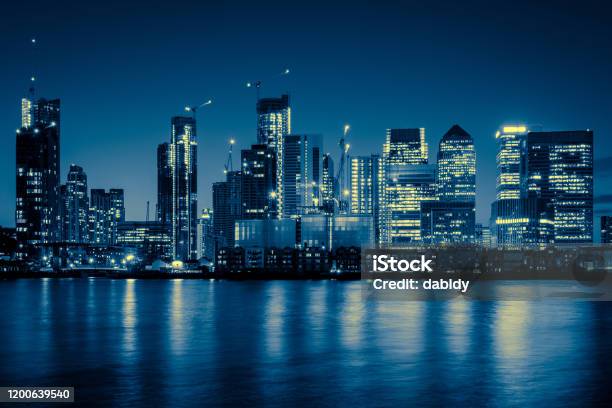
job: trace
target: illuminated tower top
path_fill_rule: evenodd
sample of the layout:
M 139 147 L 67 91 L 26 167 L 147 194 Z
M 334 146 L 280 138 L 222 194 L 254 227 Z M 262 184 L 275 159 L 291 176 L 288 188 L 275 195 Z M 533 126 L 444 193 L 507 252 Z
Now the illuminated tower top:
M 497 168 L 497 179 L 496 183 L 497 199 L 516 199 L 521 198 L 523 190 L 524 160 L 525 146 L 528 129 L 527 125 L 506 125 L 496 132 L 496 138 L 498 145 L 498 150 L 496 158 Z

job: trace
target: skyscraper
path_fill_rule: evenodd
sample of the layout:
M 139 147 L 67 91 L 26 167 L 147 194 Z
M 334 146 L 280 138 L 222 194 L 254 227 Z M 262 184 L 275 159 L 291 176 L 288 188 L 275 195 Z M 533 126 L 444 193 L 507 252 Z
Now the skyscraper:
M 71 163 L 67 177 L 67 181 L 65 187 L 65 216 L 63 222 L 65 229 L 63 240 L 74 243 L 87 243 L 89 238 L 88 229 L 88 215 L 89 205 L 87 181 L 87 176 L 81 167 Z
M 439 149 L 437 157 L 437 178 L 438 196 L 439 200 L 444 201 L 475 202 L 476 186 L 476 155 L 472 138 L 467 132 L 458 125 L 454 125 L 442 138 L 439 145 Z
M 109 245 L 115 245 L 117 242 L 117 228 L 119 223 L 125 222 L 124 195 L 123 189 L 111 189 L 107 192 L 103 189 L 91 189 L 90 194 L 89 219 L 89 242 L 94 244 Z
M 217 182 L 213 184 L 213 227 L 216 243 L 216 250 L 223 247 L 233 247 L 235 240 L 235 222 L 242 217 L 241 176 L 241 171 L 231 171 L 226 173 L 226 181 L 222 182 Z
M 168 152 L 167 156 L 172 186 L 171 207 L 171 213 L 172 235 L 174 251 L 173 255 L 176 260 L 188 260 L 195 259 L 197 255 L 196 235 L 197 219 L 197 155 L 196 122 L 194 117 L 176 116 L 171 119 L 171 142 L 168 147 Z M 158 149 L 158 156 L 161 154 L 163 160 L 163 147 L 160 153 Z
M 436 200 L 435 169 L 434 165 L 403 165 L 395 164 L 390 165 L 386 173 L 386 180 L 383 200 L 384 204 L 382 212 L 383 216 L 381 224 L 381 238 L 383 243 L 394 246 L 422 244 L 421 225 L 421 206 L 424 202 Z
M 158 221 L 162 223 L 172 224 L 172 176 L 170 154 L 170 143 L 161 143 L 157 149 L 157 199 L 156 216 Z
M 60 167 L 60 99 L 51 100 L 41 99 L 34 101 L 23 98 L 22 103 L 22 127 L 16 131 L 16 231 L 18 244 L 16 255 L 19 259 L 34 259 L 40 255 L 40 245 L 54 242 L 60 238 L 59 218 L 60 202 L 59 189 Z
M 319 187 L 321 181 L 322 135 L 303 135 L 289 135 L 285 137 L 283 151 L 283 196 L 281 200 L 284 204 L 283 209 L 283 216 L 291 216 L 302 214 L 309 207 L 318 207 Z
M 529 132 L 527 139 L 527 152 L 528 156 L 527 175 L 527 192 L 530 197 L 535 197 L 544 201 L 548 218 L 554 222 L 554 231 L 553 242 L 557 244 L 565 244 L 588 243 L 593 242 L 593 131 Z
M 106 245 L 111 245 L 111 224 L 112 216 L 110 195 L 103 189 L 91 189 L 90 194 L 89 221 L 89 242 L 93 244 Z
M 265 144 L 276 152 L 277 163 L 276 164 L 276 188 L 277 210 L 279 215 L 283 214 L 283 140 L 285 136 L 291 133 L 291 109 L 289 103 L 289 95 L 285 94 L 278 98 L 263 98 L 258 100 L 256 105 L 257 115 L 257 130 L 258 144 Z
M 249 219 L 274 218 L 277 216 L 276 211 L 276 201 L 275 197 L 276 185 L 276 157 L 275 150 L 264 144 L 257 144 L 248 149 L 242 150 L 241 155 L 242 166 L 241 170 L 242 174 L 241 180 L 242 184 L 241 190 L 243 207 L 242 210 L 242 219 Z
M 335 186 L 334 165 L 333 159 L 329 153 L 323 155 L 322 163 L 321 182 L 319 191 L 320 193 L 320 204 L 324 211 L 328 213 L 332 213 L 334 209 Z
M 496 132 L 496 139 L 498 146 L 498 152 L 496 157 L 497 169 L 496 195 L 498 200 L 505 199 L 517 199 L 524 196 L 524 184 L 526 141 L 528 129 L 526 125 L 511 125 L 504 126 Z
M 350 210 L 351 214 L 366 214 L 373 215 L 378 205 L 378 181 L 379 161 L 380 157 L 377 155 L 369 156 L 355 156 L 350 159 L 350 165 L 351 177 L 350 190 L 351 194 L 350 199 Z
M 380 192 L 379 237 L 380 243 L 387 245 L 400 245 L 420 241 L 420 205 L 422 201 L 436 199 L 435 176 L 435 168 L 428 165 L 428 148 L 425 138 L 425 129 L 421 128 L 414 129 L 388 129 L 382 155 L 379 175 L 380 179 Z
M 612 243 L 612 216 L 601 216 L 600 222 L 601 234 L 601 243 L 604 244 L 608 244 Z
M 498 148 L 496 158 L 497 169 L 496 190 L 496 200 L 491 206 L 491 223 L 490 227 L 494 242 L 501 247 L 514 247 L 524 245 L 524 235 L 528 230 L 527 226 L 529 218 L 525 212 L 530 208 L 534 209 L 534 203 L 528 203 L 523 200 L 526 196 L 526 142 L 528 127 L 522 124 L 514 124 L 501 127 L 495 134 Z
M 426 202 L 421 206 L 422 218 L 422 234 L 425 242 L 436 245 L 443 244 L 461 244 L 474 243 L 475 235 L 476 155 L 472 138 L 467 132 L 458 125 L 453 125 L 440 141 L 437 159 L 436 184 L 438 201 L 434 203 Z
M 198 220 L 198 259 L 205 258 L 213 261 L 215 253 L 214 239 L 213 218 L 213 211 L 208 208 L 204 208 Z

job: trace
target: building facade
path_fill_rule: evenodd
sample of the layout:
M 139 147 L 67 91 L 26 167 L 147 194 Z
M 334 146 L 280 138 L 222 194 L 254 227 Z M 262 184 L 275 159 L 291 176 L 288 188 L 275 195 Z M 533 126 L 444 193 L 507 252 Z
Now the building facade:
M 85 243 L 89 241 L 88 222 L 89 202 L 87 181 L 87 177 L 82 167 L 72 164 L 67 175 L 67 181 L 63 192 L 64 202 L 64 207 L 63 225 L 64 231 L 62 241 L 74 243 Z
M 285 137 L 283 151 L 283 199 L 283 216 L 294 216 L 307 212 L 309 208 L 319 207 L 319 188 L 321 181 L 322 155 L 323 148 L 321 135 L 305 135 L 289 135 Z
M 57 241 L 61 238 L 60 215 L 60 99 L 51 100 L 39 99 L 35 101 L 23 98 L 22 103 L 22 127 L 16 131 L 16 209 L 15 216 L 17 244 L 16 258 L 27 260 L 36 260 L 41 257 L 41 246 Z
M 291 133 L 291 110 L 290 106 L 289 95 L 285 94 L 278 98 L 264 98 L 258 99 L 256 107 L 257 115 L 257 143 L 266 145 L 275 151 L 276 155 L 276 189 L 275 196 L 277 200 L 276 206 L 278 214 L 283 214 L 283 157 L 284 137 Z
M 601 240 L 601 244 L 608 244 L 612 243 L 612 216 L 601 216 L 600 220 Z
M 527 139 L 527 153 L 528 157 L 527 174 L 527 192 L 529 196 L 542 200 L 546 208 L 546 219 L 552 220 L 554 227 L 552 241 L 556 244 L 570 244 L 593 243 L 593 131 L 582 131 L 530 132 Z
M 242 219 L 277 218 L 276 205 L 276 157 L 275 150 L 269 147 L 265 144 L 257 144 L 248 149 L 242 150 L 241 155 L 241 177 L 242 187 L 241 185 L 242 202 L 243 206 L 242 211 Z

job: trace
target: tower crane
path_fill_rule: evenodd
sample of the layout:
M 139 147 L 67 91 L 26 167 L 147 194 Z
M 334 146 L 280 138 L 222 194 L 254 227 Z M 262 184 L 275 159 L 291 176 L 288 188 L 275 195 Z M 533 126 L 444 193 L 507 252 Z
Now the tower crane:
M 186 112 L 192 112 L 192 114 L 195 121 L 197 110 L 205 106 L 212 104 L 212 99 L 210 99 L 204 102 L 199 105 L 195 106 L 185 106 L 185 108 L 184 108 Z
M 231 138 L 229 141 L 229 149 L 227 158 L 226 162 L 224 166 L 224 174 L 226 174 L 229 172 L 233 171 L 233 162 L 232 158 L 233 146 L 235 143 L 235 139 Z

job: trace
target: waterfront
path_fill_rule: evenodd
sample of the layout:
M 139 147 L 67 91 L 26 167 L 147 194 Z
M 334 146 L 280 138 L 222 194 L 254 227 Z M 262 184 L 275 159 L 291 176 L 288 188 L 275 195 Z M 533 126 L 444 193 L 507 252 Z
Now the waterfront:
M 76 386 L 76 402 L 104 406 L 277 405 L 358 406 L 454 405 L 529 406 L 546 403 L 561 406 L 585 406 L 606 402 L 612 357 L 612 307 L 610 303 L 565 300 L 522 302 L 435 301 L 425 302 L 363 301 L 360 282 L 300 281 L 117 280 L 91 279 L 29 279 L 0 281 L 0 306 L 5 316 L 0 322 L 0 385 L 49 385 Z

